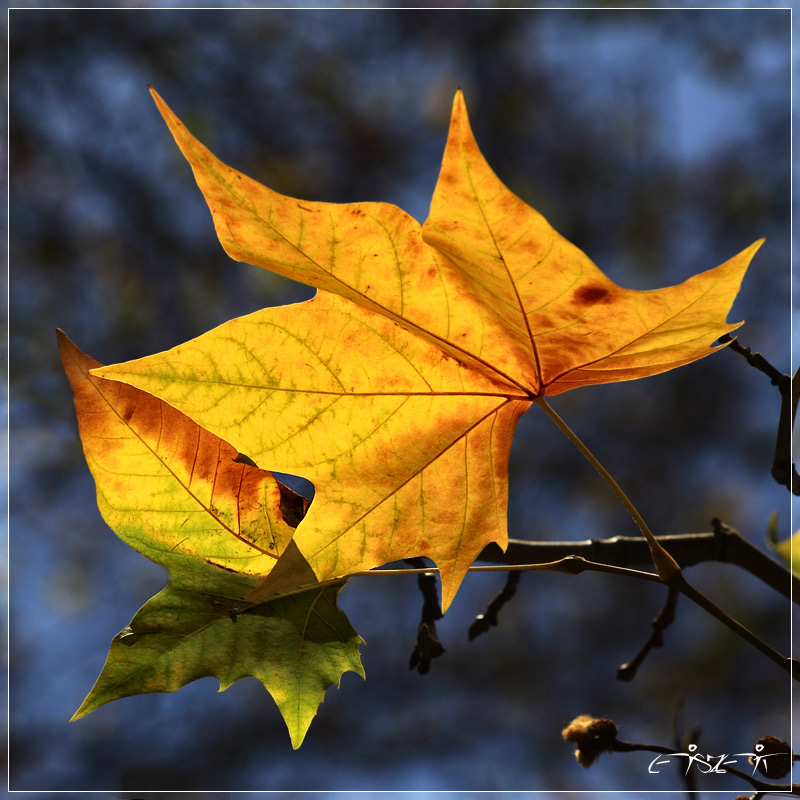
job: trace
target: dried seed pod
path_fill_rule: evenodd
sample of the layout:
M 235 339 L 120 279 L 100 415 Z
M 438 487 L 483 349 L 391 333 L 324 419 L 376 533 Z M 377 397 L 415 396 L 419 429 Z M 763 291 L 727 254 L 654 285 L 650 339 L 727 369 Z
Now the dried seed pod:
M 562 736 L 565 740 L 576 744 L 575 756 L 581 766 L 588 767 L 593 763 L 602 752 L 612 749 L 618 730 L 616 725 L 612 720 L 603 718 L 595 718 L 588 715 L 580 715 L 562 730 Z
M 749 762 L 757 768 L 763 776 L 773 779 L 782 778 L 790 772 L 792 763 L 792 753 L 789 744 L 784 740 L 775 736 L 767 735 L 758 739 L 754 746 L 756 756 L 750 758 Z

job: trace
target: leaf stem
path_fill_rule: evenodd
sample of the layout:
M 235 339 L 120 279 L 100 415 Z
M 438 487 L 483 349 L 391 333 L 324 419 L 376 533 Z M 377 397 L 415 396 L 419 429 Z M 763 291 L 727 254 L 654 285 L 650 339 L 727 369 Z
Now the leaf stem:
M 800 680 L 800 664 L 793 659 L 783 656 L 741 624 L 686 581 L 679 565 L 657 540 L 636 508 L 618 484 L 577 435 L 546 401 L 544 397 L 534 400 L 555 423 L 599 473 L 619 498 L 631 515 L 648 542 L 652 558 L 660 579 L 665 584 L 679 591 L 728 627 L 785 670 L 791 673 L 795 679 Z
M 654 582 L 663 583 L 661 579 L 657 574 L 649 572 L 591 561 L 580 556 L 570 555 L 555 561 L 526 564 L 517 564 L 470 566 L 467 572 L 503 572 L 545 570 L 559 571 L 570 574 L 578 574 L 584 571 L 598 571 L 638 578 Z M 372 569 L 353 573 L 347 577 L 358 577 L 380 575 L 393 575 L 397 576 L 440 572 L 437 567 L 424 568 Z
M 616 481 L 577 435 L 547 402 L 543 396 L 535 400 L 537 404 L 570 440 L 582 454 L 588 460 L 618 497 L 632 517 L 647 541 L 650 548 L 652 559 L 658 573 L 664 583 L 668 583 L 672 576 L 680 572 L 679 565 L 657 540 L 636 508 Z
M 794 659 L 785 657 L 728 614 L 707 597 L 686 581 L 683 574 L 679 572 L 672 577 L 668 585 L 677 590 L 701 607 L 759 650 L 765 655 L 791 674 L 795 680 L 800 680 L 800 667 Z

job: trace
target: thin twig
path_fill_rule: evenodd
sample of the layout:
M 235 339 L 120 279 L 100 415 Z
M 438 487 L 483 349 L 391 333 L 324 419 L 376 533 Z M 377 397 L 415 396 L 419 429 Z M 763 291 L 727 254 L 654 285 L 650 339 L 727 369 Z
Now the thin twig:
M 794 659 L 784 656 L 777 651 L 728 614 L 707 597 L 686 581 L 681 571 L 672 576 L 669 581 L 669 585 L 682 593 L 752 645 L 780 667 L 790 673 L 795 680 L 800 680 L 800 667 Z
M 776 441 L 775 452 L 772 469 L 772 475 L 780 484 L 788 486 L 794 495 L 800 495 L 800 475 L 794 465 L 792 455 L 792 436 L 800 394 L 800 384 L 798 380 L 799 368 L 791 382 L 791 392 L 782 392 L 782 402 Z
M 738 353 L 744 357 L 750 365 L 767 375 L 771 380 L 774 385 L 778 386 L 782 393 L 785 391 L 788 392 L 791 381 L 788 375 L 782 372 L 771 364 L 766 358 L 759 353 L 753 353 L 750 348 L 743 345 L 739 342 L 737 338 L 725 333 L 718 341 L 723 344 L 728 344 L 730 349 Z
M 791 432 L 794 424 L 800 391 L 797 380 L 792 380 L 788 374 L 781 372 L 759 353 L 754 353 L 747 347 L 739 343 L 737 339 L 725 333 L 719 340 L 722 344 L 728 344 L 730 349 L 744 357 L 749 364 L 769 377 L 772 384 L 778 387 L 782 399 L 772 470 L 773 478 L 780 484 L 786 486 L 796 495 L 800 495 L 800 477 L 792 461 L 791 448 Z
M 498 614 L 502 607 L 513 597 L 516 592 L 516 588 L 520 578 L 521 572 L 515 571 L 509 571 L 506 583 L 500 593 L 491 602 L 487 608 L 486 612 L 477 616 L 468 631 L 468 638 L 470 642 L 478 636 L 487 632 L 491 627 L 498 625 Z
M 418 573 L 418 584 L 423 597 L 423 604 L 420 624 L 418 629 L 417 640 L 409 662 L 409 669 L 417 669 L 420 675 L 429 673 L 431 661 L 444 654 L 445 649 L 437 637 L 435 622 L 443 617 L 439 601 L 435 576 L 433 571 L 424 567 L 424 560 L 419 557 L 405 560 L 422 571 Z
M 660 612 L 652 621 L 652 632 L 636 656 L 629 662 L 620 666 L 617 673 L 617 679 L 624 681 L 632 681 L 635 677 L 638 670 L 651 649 L 663 647 L 663 632 L 674 620 L 678 592 L 673 587 L 669 587 L 666 603 Z

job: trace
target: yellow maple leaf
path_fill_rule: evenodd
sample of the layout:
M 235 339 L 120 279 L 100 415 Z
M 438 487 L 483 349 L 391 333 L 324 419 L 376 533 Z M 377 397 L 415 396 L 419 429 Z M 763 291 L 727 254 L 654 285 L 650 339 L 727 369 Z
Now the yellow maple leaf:
M 206 198 L 220 239 L 228 254 L 321 289 L 308 303 L 264 310 L 230 322 L 166 353 L 100 370 L 97 374 L 133 384 L 165 400 L 266 468 L 305 476 L 316 485 L 315 500 L 291 543 L 260 591 L 266 593 L 308 581 L 332 579 L 405 557 L 429 556 L 441 569 L 443 610 L 448 607 L 469 565 L 489 541 L 506 547 L 507 460 L 515 423 L 534 400 L 582 385 L 632 379 L 655 374 L 706 356 L 719 336 L 739 326 L 724 321 L 758 243 L 716 268 L 695 276 L 678 286 L 643 293 L 619 287 L 499 181 L 481 155 L 471 132 L 461 94 L 456 95 L 446 151 L 430 214 L 423 227 L 397 207 L 381 203 L 335 204 L 303 201 L 278 194 L 224 164 L 194 138 L 160 98 L 153 95 Z
M 335 603 L 341 585 L 318 587 L 273 601 L 249 603 L 245 598 L 274 566 L 285 551 L 304 510 L 302 499 L 267 471 L 237 460 L 235 449 L 165 402 L 134 387 L 90 374 L 100 365 L 58 331 L 58 348 L 72 389 L 84 453 L 96 483 L 98 506 L 105 520 L 123 541 L 170 572 L 169 584 L 141 608 L 128 625 L 112 641 L 106 663 L 96 683 L 72 719 L 78 719 L 116 699 L 142 693 L 175 691 L 193 680 L 212 675 L 220 680 L 220 692 L 242 677 L 253 676 L 260 680 L 275 700 L 285 720 L 294 746 L 299 747 L 329 685 L 339 686 L 342 673 L 350 670 L 364 676 L 357 648 L 362 641 Z

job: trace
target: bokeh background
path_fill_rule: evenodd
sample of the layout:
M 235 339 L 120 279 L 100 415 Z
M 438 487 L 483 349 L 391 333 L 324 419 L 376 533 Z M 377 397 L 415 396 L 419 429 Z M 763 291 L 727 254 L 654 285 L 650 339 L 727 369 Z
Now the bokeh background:
M 424 678 L 407 668 L 422 604 L 414 579 L 350 582 L 340 603 L 363 638 L 367 682 L 347 673 L 338 692 L 331 688 L 302 748 L 294 753 L 274 702 L 253 678 L 220 693 L 209 677 L 172 694 L 127 698 L 67 724 L 102 667 L 110 640 L 165 580 L 164 573 L 117 540 L 99 516 L 55 342 L 56 326 L 94 357 L 108 364 L 167 349 L 233 317 L 312 296 L 312 290 L 224 256 L 206 207 L 146 88 L 152 83 L 199 137 L 224 160 L 283 193 L 318 201 L 392 201 L 423 222 L 438 173 L 453 93 L 463 88 L 479 145 L 500 177 L 621 285 L 644 290 L 672 284 L 720 263 L 763 236 L 768 240 L 754 260 L 730 319 L 747 318 L 739 339 L 783 370 L 790 369 L 790 19 L 788 10 L 198 10 L 146 8 L 125 10 L 13 10 L 10 17 L 10 576 L 10 783 L 13 790 L 102 792 L 119 799 L 142 791 L 331 790 L 613 790 L 620 797 L 685 788 L 676 770 L 650 776 L 647 754 L 605 756 L 589 770 L 580 769 L 559 731 L 574 715 L 586 712 L 615 719 L 624 739 L 673 745 L 677 710 L 684 730 L 702 725 L 701 745 L 711 752 L 743 752 L 765 733 L 789 737 L 789 679 L 701 610 L 679 601 L 678 618 L 631 685 L 615 681 L 616 668 L 637 652 L 666 596 L 660 587 L 605 575 L 526 574 L 498 627 L 470 644 L 466 628 L 503 585 L 503 576 L 470 576 L 438 630 L 447 651 Z M 704 531 L 717 515 L 763 548 L 769 515 L 778 511 L 780 536 L 789 535 L 789 494 L 769 477 L 780 400 L 776 388 L 732 351 L 651 379 L 566 393 L 553 402 L 616 477 L 658 534 Z M 521 421 L 511 457 L 510 533 L 520 539 L 573 540 L 636 533 L 633 524 L 600 479 L 535 408 Z M 689 578 L 784 653 L 789 649 L 789 603 L 736 568 L 718 564 L 692 568 Z M 731 776 L 710 775 L 698 788 L 744 790 Z

